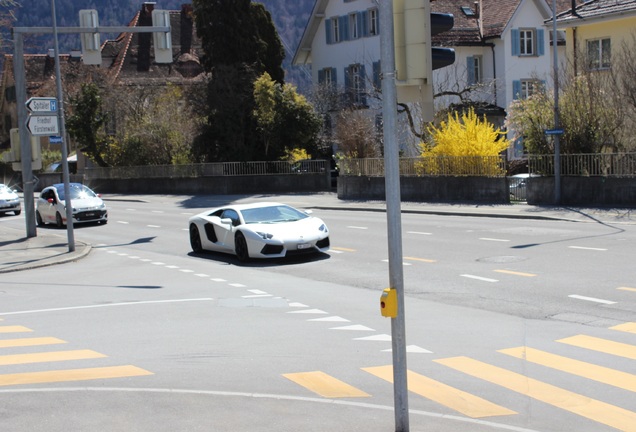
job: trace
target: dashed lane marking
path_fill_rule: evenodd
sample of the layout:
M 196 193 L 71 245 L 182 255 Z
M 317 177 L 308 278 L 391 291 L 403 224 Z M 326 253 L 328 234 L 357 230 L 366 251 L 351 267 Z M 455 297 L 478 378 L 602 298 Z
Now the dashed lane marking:
M 606 251 L 609 249 L 601 248 L 588 247 L 576 246 L 569 246 L 569 248 L 574 249 L 582 250 L 601 251 Z
M 45 352 L 24 354 L 4 355 L 0 356 L 0 366 L 37 363 L 74 360 L 79 360 L 101 358 L 106 357 L 105 355 L 91 350 L 73 350 L 69 351 L 65 351 Z
M 369 227 L 357 226 L 347 226 L 347 228 L 354 229 L 363 230 L 367 230 L 368 228 Z
M 498 280 L 496 279 L 488 278 L 474 275 L 466 274 L 461 274 L 460 276 L 467 278 L 493 283 L 498 282 Z
M 408 370 L 407 373 L 408 389 L 409 391 L 436 402 L 472 418 L 478 418 L 517 414 L 516 412 L 476 396 L 427 377 Z M 386 366 L 362 368 L 362 370 L 387 381 L 393 383 L 393 366 Z
M 320 371 L 307 372 L 283 374 L 284 377 L 309 390 L 325 398 L 332 398 L 371 397 L 367 393 L 329 375 Z
M 628 322 L 630 323 L 626 323 L 611 327 L 610 328 L 610 329 L 620 331 L 636 334 L 636 322 Z
M 428 232 L 409 231 L 406 233 L 410 234 L 419 235 L 432 235 L 432 233 Z
M 419 262 L 432 263 L 436 263 L 437 261 L 437 260 L 421 258 L 413 257 L 404 257 L 405 260 L 417 261 Z
M 568 297 L 570 298 L 587 301 L 604 304 L 610 305 L 611 304 L 615 304 L 616 302 L 608 300 L 590 297 L 578 295 L 569 295 Z
M 636 288 L 626 287 L 620 287 L 616 289 L 621 290 L 627 291 L 636 292 Z
M 495 272 L 507 274 L 520 276 L 527 277 L 533 277 L 537 276 L 536 274 L 521 272 L 506 270 L 501 269 L 499 270 L 494 270 Z
M 101 379 L 131 377 L 138 376 L 153 375 L 153 373 L 148 371 L 131 365 L 121 366 L 93 368 L 39 372 L 20 373 L 0 375 L 0 386 L 6 386 L 49 383 L 73 381 L 80 381 Z
M 466 357 L 454 357 L 443 359 L 433 360 L 436 362 L 474 377 L 482 379 L 513 391 L 605 425 L 624 431 L 636 431 L 636 413 L 554 386 L 502 368 L 494 366 Z
M 337 330 L 358 331 L 375 331 L 374 329 L 361 325 L 349 325 L 351 326 L 334 327 L 329 329 L 332 330 Z
M 583 335 L 578 335 L 571 337 L 558 340 L 556 341 L 558 342 L 578 347 L 626 358 L 636 360 L 636 346 L 595 337 Z
M 489 238 L 480 238 L 478 239 L 484 241 L 501 242 L 510 242 L 510 240 L 508 239 Z
M 528 347 L 523 346 L 514 348 L 499 350 L 499 352 L 530 362 L 571 374 L 630 391 L 636 393 L 636 375 L 577 360 L 553 354 Z
M 57 338 L 51 337 L 39 337 L 37 338 L 26 338 L 12 339 L 0 340 L 0 348 L 18 347 L 37 346 L 46 345 L 61 344 L 68 343 L 65 341 Z

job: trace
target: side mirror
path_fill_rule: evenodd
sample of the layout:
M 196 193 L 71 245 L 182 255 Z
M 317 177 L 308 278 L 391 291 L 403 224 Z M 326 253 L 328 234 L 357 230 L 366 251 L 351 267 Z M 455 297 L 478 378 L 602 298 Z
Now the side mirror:
M 53 204 L 55 203 L 55 199 L 53 198 L 48 198 L 47 201 L 48 203 Z
M 233 223 L 232 219 L 228 218 L 223 218 L 219 221 L 221 221 L 221 223 L 225 224 L 232 225 Z

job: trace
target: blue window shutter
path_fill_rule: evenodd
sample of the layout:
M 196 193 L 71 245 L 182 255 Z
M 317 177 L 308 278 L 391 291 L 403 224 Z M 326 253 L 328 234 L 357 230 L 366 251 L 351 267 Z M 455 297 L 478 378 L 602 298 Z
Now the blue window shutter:
M 361 65 L 360 67 L 361 83 L 361 87 L 362 95 L 361 100 L 362 104 L 366 106 L 367 105 L 366 82 L 366 71 L 365 65 Z
M 318 83 L 320 84 L 324 83 L 325 79 L 325 71 L 326 70 L 322 69 L 318 71 Z
M 364 10 L 360 15 L 361 15 L 361 27 L 362 31 L 361 36 L 363 37 L 367 37 L 369 36 L 368 19 L 368 11 Z
M 513 29 L 511 30 L 512 42 L 512 55 L 515 56 L 519 56 L 520 54 L 520 37 L 519 30 L 517 29 Z
M 328 45 L 333 43 L 332 36 L 332 24 L 331 19 L 326 19 L 325 21 L 326 41 L 326 42 Z
M 337 83 L 337 69 L 335 68 L 331 68 L 332 80 L 332 84 L 335 86 Z
M 512 84 L 513 84 L 513 99 L 515 99 L 515 100 L 520 98 L 521 88 L 521 81 L 517 80 L 514 80 Z
M 476 81 L 474 71 L 475 71 L 474 64 L 474 56 L 468 56 L 467 59 L 467 66 L 468 84 L 471 85 L 475 84 Z
M 376 89 L 379 90 L 381 89 L 381 63 L 382 62 L 378 61 L 377 62 L 373 62 L 373 83 Z
M 339 22 L 339 26 L 340 34 L 341 38 L 339 39 L 342 41 L 346 41 L 349 39 L 348 34 L 348 21 L 347 16 L 341 16 L 338 18 Z
M 545 45 L 544 36 L 544 30 L 542 29 L 538 29 L 537 32 L 537 56 L 541 56 L 545 54 L 545 50 L 544 43 Z
M 365 33 L 364 32 L 364 26 L 366 22 L 366 21 L 362 12 L 358 12 L 356 15 L 357 26 L 358 32 L 358 37 L 360 38 L 364 37 Z

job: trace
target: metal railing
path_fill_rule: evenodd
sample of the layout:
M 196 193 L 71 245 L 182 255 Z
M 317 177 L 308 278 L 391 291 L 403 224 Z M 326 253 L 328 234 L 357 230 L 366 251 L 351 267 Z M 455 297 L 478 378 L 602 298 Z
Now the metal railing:
M 233 176 L 287 174 L 307 174 L 326 173 L 328 169 L 327 160 L 304 160 L 292 163 L 285 161 L 232 162 L 178 165 L 137 166 L 123 167 L 96 167 L 86 168 L 84 172 L 85 178 L 90 179 L 151 178 L 192 178 L 210 176 Z
M 504 156 L 422 156 L 424 157 L 399 158 L 399 168 L 401 176 L 471 176 L 506 177 L 506 161 Z M 384 159 L 378 158 L 369 158 L 365 159 L 342 159 L 338 161 L 340 175 L 347 176 L 384 176 Z
M 560 156 L 560 174 L 564 176 L 587 176 L 591 177 L 595 176 L 606 177 L 636 177 L 636 153 L 597 153 L 595 154 L 565 154 Z M 546 176 L 554 176 L 554 155 L 529 155 L 528 160 L 529 172 L 535 174 Z

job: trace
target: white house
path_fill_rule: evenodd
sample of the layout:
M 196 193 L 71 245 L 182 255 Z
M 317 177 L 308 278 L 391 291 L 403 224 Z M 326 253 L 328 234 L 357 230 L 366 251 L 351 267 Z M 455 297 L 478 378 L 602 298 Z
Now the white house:
M 434 71 L 435 109 L 444 108 L 452 104 L 480 103 L 478 111 L 499 126 L 503 126 L 506 110 L 514 99 L 526 97 L 543 85 L 551 88 L 553 75 L 552 30 L 548 21 L 553 15 L 551 0 L 436 0 L 431 3 L 432 12 L 453 13 L 455 22 L 451 31 L 434 36 L 433 41 L 435 45 L 455 48 L 456 60 L 453 65 Z M 316 0 L 312 13 L 293 59 L 293 64 L 311 65 L 313 84 L 333 84 L 343 89 L 348 101 L 354 106 L 380 113 L 380 102 L 372 97 L 374 85 L 379 87 L 380 33 L 381 29 L 377 0 Z M 565 35 L 560 31 L 557 37 L 559 60 L 565 57 Z M 567 10 L 581 0 L 558 0 L 557 12 Z M 509 158 L 518 158 L 524 155 L 520 140 L 509 151 Z

